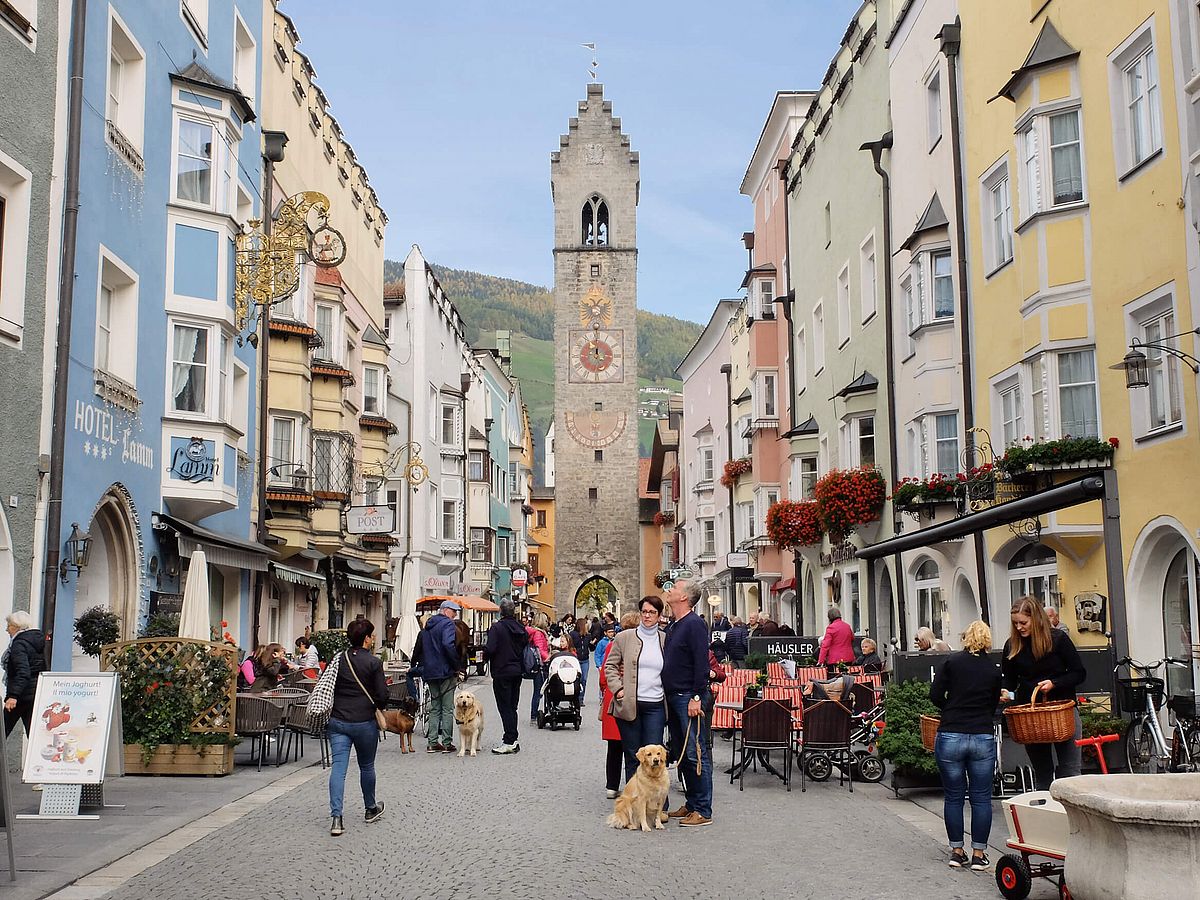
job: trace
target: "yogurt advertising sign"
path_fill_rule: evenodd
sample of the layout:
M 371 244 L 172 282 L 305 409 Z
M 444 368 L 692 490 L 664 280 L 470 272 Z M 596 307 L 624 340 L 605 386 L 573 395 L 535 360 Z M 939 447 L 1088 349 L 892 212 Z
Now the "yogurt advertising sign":
M 101 784 L 104 778 L 111 737 L 120 745 L 120 725 L 113 729 L 118 679 L 113 673 L 82 674 L 46 672 L 39 677 L 34 707 L 32 728 L 23 771 L 23 780 L 28 783 L 73 784 Z

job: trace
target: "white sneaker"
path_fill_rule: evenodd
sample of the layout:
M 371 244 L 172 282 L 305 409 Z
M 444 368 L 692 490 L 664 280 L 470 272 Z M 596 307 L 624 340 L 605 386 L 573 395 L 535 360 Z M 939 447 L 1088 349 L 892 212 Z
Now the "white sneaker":
M 611 789 L 606 789 L 606 798 L 610 800 L 618 798 L 619 791 Z
M 519 753 L 520 749 L 519 742 L 514 742 L 512 745 L 502 743 L 495 746 L 491 749 L 492 754 L 505 755 Z

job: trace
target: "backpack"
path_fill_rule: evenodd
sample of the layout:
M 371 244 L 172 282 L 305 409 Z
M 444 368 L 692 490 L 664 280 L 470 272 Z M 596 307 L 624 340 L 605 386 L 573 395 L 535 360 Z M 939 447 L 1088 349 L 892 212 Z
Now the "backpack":
M 540 652 L 531 640 L 524 647 L 522 658 L 523 677 L 532 679 L 542 669 L 542 662 Z
M 338 676 L 340 660 L 344 654 L 338 654 L 325 669 L 309 696 L 306 711 L 306 723 L 311 732 L 319 732 L 327 726 L 332 709 L 334 699 L 335 687 Z

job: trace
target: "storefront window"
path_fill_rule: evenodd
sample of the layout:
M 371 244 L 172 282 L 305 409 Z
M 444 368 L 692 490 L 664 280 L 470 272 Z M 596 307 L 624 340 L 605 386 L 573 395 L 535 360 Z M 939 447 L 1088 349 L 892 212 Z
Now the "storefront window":
M 1033 544 L 1019 551 L 1010 561 L 1008 565 L 1010 590 L 1010 600 L 1015 603 L 1020 597 L 1031 596 L 1037 599 L 1043 606 L 1059 606 L 1060 596 L 1058 589 L 1057 558 L 1054 551 L 1042 544 Z
M 919 621 L 919 626 L 929 626 L 938 638 L 943 638 L 944 601 L 941 594 L 939 570 L 935 562 L 927 558 L 917 570 L 915 577 L 915 588 Z

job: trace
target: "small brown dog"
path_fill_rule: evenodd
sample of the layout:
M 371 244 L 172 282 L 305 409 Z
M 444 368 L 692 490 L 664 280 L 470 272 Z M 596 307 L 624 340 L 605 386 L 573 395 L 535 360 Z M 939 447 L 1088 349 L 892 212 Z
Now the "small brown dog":
M 607 824 L 615 828 L 650 831 L 650 821 L 654 822 L 654 829 L 662 829 L 668 817 L 663 810 L 669 788 L 668 753 L 663 745 L 648 745 L 641 748 L 636 755 L 640 764 L 633 777 L 628 781 L 619 797 L 615 800 L 613 813 L 607 818 Z
M 415 725 L 416 700 L 412 698 L 406 698 L 400 702 L 400 709 L 388 709 L 383 712 L 388 732 L 399 735 L 400 741 L 400 749 L 402 753 L 413 752 L 412 737 Z
M 476 757 L 484 725 L 484 708 L 471 691 L 461 691 L 454 699 L 454 717 L 458 725 L 460 743 L 458 756 L 462 758 L 469 747 L 471 757 Z

